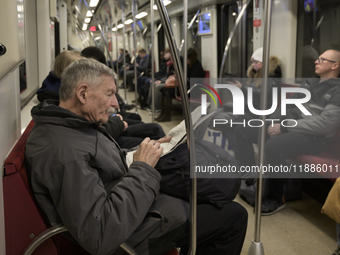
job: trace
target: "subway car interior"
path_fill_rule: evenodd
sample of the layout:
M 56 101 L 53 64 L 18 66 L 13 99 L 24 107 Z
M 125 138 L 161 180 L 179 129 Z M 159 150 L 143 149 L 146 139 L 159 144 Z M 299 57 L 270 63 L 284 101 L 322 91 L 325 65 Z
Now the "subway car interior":
M 31 108 L 43 101 L 39 95 L 46 78 L 51 75 L 58 56 L 64 52 L 72 52 L 85 57 L 84 49 L 90 47 L 100 50 L 105 57 L 103 62 L 114 71 L 120 109 L 119 113 L 124 112 L 144 123 L 158 123 L 167 134 L 183 123 L 192 157 L 194 149 L 189 145 L 196 140 L 193 127 L 197 121 L 190 113 L 199 107 L 203 108 L 209 100 L 209 114 L 233 103 L 233 92 L 221 87 L 230 80 L 234 84 L 246 82 L 249 72 L 254 72 L 254 65 L 260 62 L 264 75 L 280 66 L 279 87 L 296 90 L 307 79 L 316 77 L 316 66 L 323 62 L 340 65 L 340 61 L 320 56 L 329 49 L 340 52 L 340 0 L 130 0 L 20 0 L 14 1 L 0 0 L 1 35 L 0 40 L 0 93 L 2 108 L 0 115 L 2 126 L 0 136 L 0 154 L 2 165 L 0 188 L 0 254 L 16 255 L 27 254 L 86 254 L 79 252 L 63 253 L 58 237 L 68 230 L 62 225 L 49 226 L 33 195 L 25 167 L 25 142 L 18 148 L 32 126 Z M 253 177 L 257 185 L 250 186 L 241 181 L 241 185 L 248 185 L 255 202 L 251 205 L 239 192 L 234 200 L 245 208 L 248 214 L 247 228 L 241 254 L 300 255 L 340 254 L 333 251 L 340 245 L 340 228 L 332 218 L 321 212 L 327 197 L 339 174 L 316 174 L 312 177 L 290 178 L 285 190 L 292 196 L 285 198 L 285 209 L 268 216 L 261 216 L 262 185 L 266 185 L 260 174 Z M 237 142 L 234 135 L 227 134 L 209 124 L 204 130 L 203 139 L 222 148 L 238 161 Z M 190 180 L 188 191 L 190 198 L 190 254 L 201 254 L 195 248 L 200 246 L 196 239 L 197 181 L 194 174 Z M 340 132 L 330 139 L 333 152 L 318 155 L 323 165 L 337 171 L 340 160 Z M 205 72 L 197 84 L 189 74 L 192 66 L 192 51 Z M 176 81 L 174 95 L 169 101 L 166 92 L 168 77 L 171 67 Z M 258 165 L 263 164 L 266 155 L 260 145 L 253 144 Z M 307 155 L 304 159 L 288 159 L 287 164 L 315 165 Z M 32 200 L 32 208 L 14 212 L 14 200 L 21 204 L 18 208 L 25 208 L 26 198 Z M 139 254 L 124 240 L 120 247 L 128 254 Z M 266 97 L 267 78 L 262 81 L 261 100 Z M 27 225 L 36 225 L 36 216 L 44 227 L 32 229 Z M 185 254 L 178 247 L 168 254 Z M 192 93 L 188 94 L 187 85 L 188 75 L 190 82 Z M 261 48 L 260 61 L 253 56 Z M 201 84 L 198 96 L 193 92 L 197 85 Z M 158 91 L 155 84 L 163 84 L 163 89 Z M 15 173 L 27 177 L 16 179 Z M 272 64 L 270 56 L 275 56 L 276 62 Z M 140 70 L 144 58 L 146 67 Z M 167 73 L 159 77 L 161 70 Z M 58 247 L 51 251 L 48 246 Z M 282 96 L 278 104 L 286 99 Z M 266 102 L 260 105 L 266 108 Z M 202 116 L 207 113 L 201 110 Z

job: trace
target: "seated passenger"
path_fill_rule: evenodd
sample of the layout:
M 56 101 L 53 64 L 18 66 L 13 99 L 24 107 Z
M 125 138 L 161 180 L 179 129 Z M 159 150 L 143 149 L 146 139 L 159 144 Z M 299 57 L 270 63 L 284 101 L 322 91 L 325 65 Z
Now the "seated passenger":
M 79 52 L 75 51 L 64 51 L 58 55 L 54 61 L 54 64 L 53 69 L 45 79 L 42 84 L 42 87 L 38 89 L 37 93 L 37 97 L 40 102 L 42 102 L 47 99 L 54 99 L 59 100 L 59 94 L 60 82 L 61 74 L 67 66 L 73 62 L 82 58 Z
M 203 78 L 205 77 L 205 73 L 202 66 L 200 62 L 197 58 L 197 53 L 193 48 L 189 48 L 188 51 L 188 57 L 187 62 L 188 66 L 187 73 L 187 89 L 191 88 L 190 87 L 190 78 Z M 160 116 L 155 119 L 158 122 L 162 122 L 171 121 L 172 99 L 175 98 L 175 88 L 164 88 L 162 92 L 162 105 L 161 112 Z
M 301 155 L 318 155 L 325 149 L 340 126 L 340 81 L 337 79 L 340 73 L 340 52 L 335 50 L 327 50 L 319 56 L 315 63 L 315 73 L 319 78 L 307 80 L 300 86 L 311 92 L 311 99 L 302 105 L 313 115 L 303 114 L 299 108 L 294 104 L 287 104 L 287 114 L 281 117 L 281 109 L 280 107 L 267 119 L 274 119 L 274 123 L 268 122 L 266 137 L 265 152 L 266 164 L 273 166 L 286 166 L 286 160 Z M 251 166 L 255 165 L 253 143 L 258 144 L 258 128 L 238 125 L 235 129 L 235 134 L 239 157 L 239 162 L 241 166 Z M 284 186 L 286 174 L 280 172 L 280 176 L 285 178 L 279 178 L 277 173 L 268 174 L 268 196 L 264 198 L 262 205 L 262 215 L 270 215 L 284 208 L 285 206 L 284 195 Z M 301 93 L 294 93 L 291 98 L 303 98 L 306 96 Z M 285 126 L 280 124 L 283 119 L 285 119 Z
M 247 90 L 250 86 L 253 91 L 253 105 L 255 109 L 260 109 L 260 104 L 262 77 L 262 62 L 263 48 L 261 47 L 255 51 L 252 55 L 251 59 L 252 63 L 249 67 L 247 71 L 247 81 L 243 84 L 235 79 L 231 79 L 228 84 L 234 85 L 241 89 L 244 95 L 244 98 L 247 99 L 248 90 Z M 279 59 L 275 56 L 269 56 L 269 70 L 268 75 L 269 79 L 267 85 L 267 107 L 270 108 L 272 104 L 272 88 L 275 87 L 279 89 L 281 86 L 281 70 L 280 63 Z M 233 107 L 229 105 L 225 105 L 217 110 L 216 111 L 215 119 L 222 119 L 228 121 L 229 124 L 231 119 L 234 122 L 241 122 L 244 120 L 249 121 L 247 120 L 251 119 L 258 117 L 250 112 L 246 103 L 245 108 L 245 115 L 232 115 Z M 220 130 L 225 136 L 233 134 L 235 126 L 225 125 L 217 125 L 211 128 Z
M 154 81 L 155 87 L 155 112 L 160 111 L 161 107 L 162 92 L 161 92 L 165 85 L 164 83 L 169 76 L 174 74 L 174 70 L 173 65 L 170 49 L 171 48 L 167 47 L 164 52 L 164 60 L 159 71 L 155 75 L 155 83 Z M 151 109 L 152 99 L 152 89 L 150 89 L 152 79 L 147 77 L 143 76 L 139 78 L 141 83 L 144 81 L 144 83 L 140 90 L 140 98 L 141 108 L 150 107 Z
M 117 60 L 112 61 L 113 67 L 116 72 L 123 66 L 124 62 L 124 54 L 125 56 L 126 65 L 127 64 L 129 64 L 131 60 L 131 58 L 127 50 L 125 50 L 125 55 L 124 53 L 123 55 L 124 49 L 120 48 L 122 49 L 119 49 L 119 55 Z M 108 61 L 107 64 L 111 69 L 111 61 Z M 118 70 L 117 67 L 117 63 L 118 65 Z
M 119 245 L 126 241 L 135 248 L 138 254 L 164 254 L 179 246 L 185 254 L 189 246 L 188 202 L 159 193 L 161 176 L 154 168 L 162 153 L 160 143 L 146 138 L 134 154 L 134 162 L 127 168 L 124 156 L 120 149 L 102 126 L 108 119 L 116 102 L 115 94 L 114 71 L 92 59 L 82 59 L 73 63 L 63 71 L 60 92 L 60 104 L 47 102 L 34 107 L 32 113 L 35 125 L 29 135 L 26 146 L 26 157 L 29 166 L 32 188 L 38 203 L 52 225 L 63 223 L 73 238 L 91 254 L 111 254 L 118 249 Z M 201 204 L 197 206 L 197 254 L 240 254 L 247 226 L 247 211 L 236 202 L 230 202 L 219 208 L 211 204 Z M 164 139 L 160 142 L 170 141 Z
M 137 77 L 139 77 L 143 72 L 145 76 L 147 71 L 147 70 L 151 68 L 151 59 L 144 49 L 140 49 L 138 52 L 139 58 L 140 56 L 140 61 L 136 63 L 137 67 Z M 135 91 L 135 85 L 133 81 L 135 75 L 134 70 L 134 66 L 129 66 L 126 73 L 126 82 L 130 87 L 129 92 Z
M 119 73 L 120 77 L 124 80 L 124 72 L 128 73 L 128 71 L 134 71 L 134 63 L 136 62 L 137 66 L 140 63 L 141 59 L 138 53 L 139 50 L 143 48 L 139 47 L 137 50 L 137 55 L 135 55 L 135 51 L 134 50 L 132 51 L 133 55 L 129 63 L 126 63 L 126 65 L 121 67 L 119 71 Z M 123 82 L 119 88 L 124 89 L 124 82 Z M 127 86 L 128 88 L 128 83 Z

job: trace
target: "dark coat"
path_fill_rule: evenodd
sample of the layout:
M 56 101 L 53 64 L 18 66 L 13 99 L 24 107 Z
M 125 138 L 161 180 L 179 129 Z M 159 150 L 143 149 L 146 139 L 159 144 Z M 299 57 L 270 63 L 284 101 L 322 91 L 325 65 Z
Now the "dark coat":
M 46 99 L 54 99 L 59 100 L 59 90 L 61 83 L 61 79 L 52 74 L 52 72 L 50 72 L 43 82 L 42 85 L 42 87 L 38 89 L 37 94 L 38 99 L 41 103 L 42 102 Z

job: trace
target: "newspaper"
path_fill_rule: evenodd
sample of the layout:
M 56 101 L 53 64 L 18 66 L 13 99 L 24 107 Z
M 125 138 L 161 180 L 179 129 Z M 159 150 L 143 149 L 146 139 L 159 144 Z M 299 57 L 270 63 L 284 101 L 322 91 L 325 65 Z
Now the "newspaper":
M 163 152 L 161 157 L 168 154 L 169 153 L 174 150 L 177 146 L 186 141 L 186 132 L 185 121 L 183 120 L 182 122 L 172 129 L 171 129 L 167 135 L 172 137 L 170 142 L 161 144 L 161 147 L 163 147 Z M 209 118 L 215 113 L 213 112 L 203 117 L 202 118 L 201 111 L 201 106 L 198 106 L 191 114 L 193 128 L 194 130 L 202 123 Z M 132 164 L 133 160 L 133 153 L 136 151 L 129 151 L 126 156 L 126 162 L 129 167 Z M 208 102 L 207 107 L 209 107 L 210 103 L 209 104 Z

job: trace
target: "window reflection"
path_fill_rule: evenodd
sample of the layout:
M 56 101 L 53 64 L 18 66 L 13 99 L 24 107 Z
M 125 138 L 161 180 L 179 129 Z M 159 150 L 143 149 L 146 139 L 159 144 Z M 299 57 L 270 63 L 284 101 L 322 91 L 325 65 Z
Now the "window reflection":
M 297 54 L 297 69 L 296 78 L 302 78 L 315 77 L 314 71 L 315 71 L 314 61 L 318 58 L 321 53 L 328 49 L 333 49 L 340 50 L 340 26 L 338 25 L 340 20 L 340 1 L 322 0 L 324 1 L 299 0 L 298 37 Z

